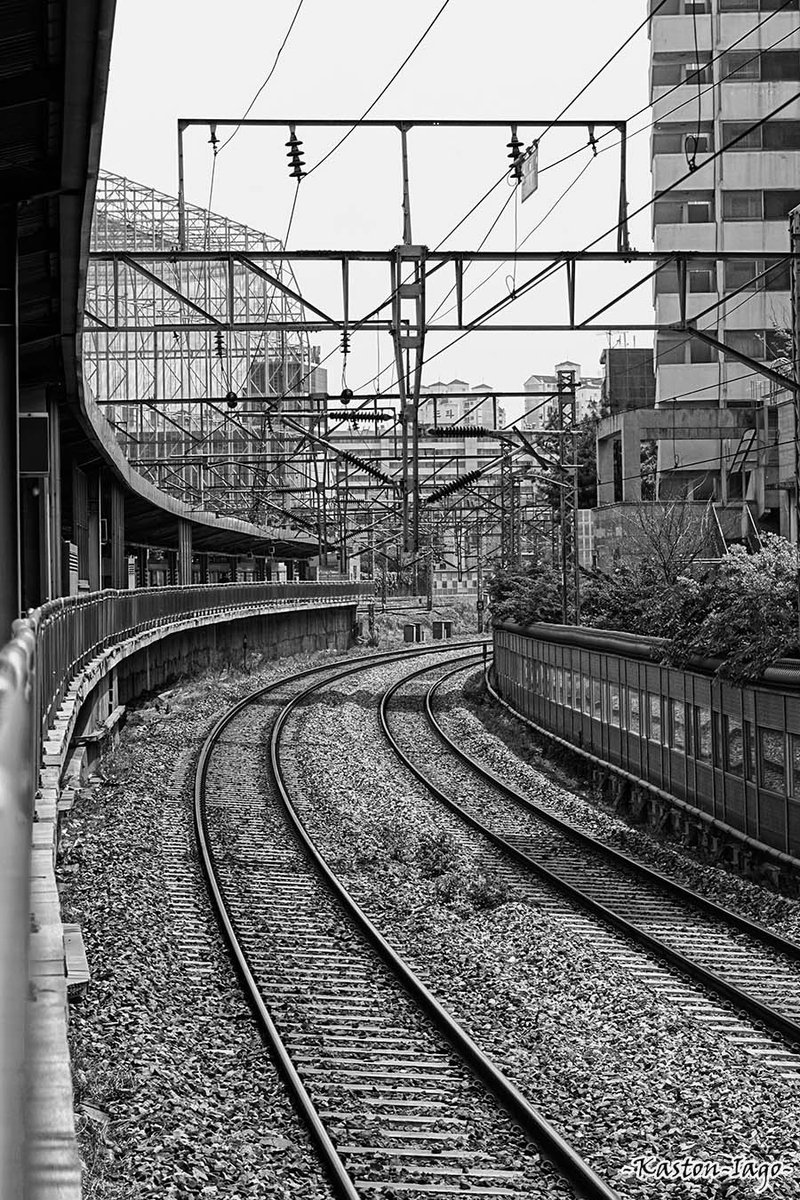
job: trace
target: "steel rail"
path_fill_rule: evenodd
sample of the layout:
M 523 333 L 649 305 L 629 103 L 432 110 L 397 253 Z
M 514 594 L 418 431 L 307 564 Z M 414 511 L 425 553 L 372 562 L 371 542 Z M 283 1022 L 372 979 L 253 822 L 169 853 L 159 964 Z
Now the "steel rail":
M 304 849 L 323 881 L 404 988 L 407 993 L 435 1024 L 463 1060 L 482 1081 L 516 1122 L 520 1124 L 536 1142 L 546 1159 L 552 1162 L 585 1200 L 618 1200 L 618 1194 L 605 1183 L 507 1077 L 496 1067 L 459 1023 L 455 1021 L 427 987 L 390 945 L 334 873 L 314 843 L 292 801 L 282 775 L 280 752 L 280 737 L 288 719 L 301 703 L 332 680 L 327 679 L 316 682 L 296 695 L 286 704 L 273 727 L 270 743 L 270 758 L 274 780 L 288 815 Z M 370 663 L 361 663 L 334 676 L 337 681 L 369 668 Z
M 388 710 L 392 697 L 402 686 L 425 672 L 424 668 L 405 677 L 384 692 L 379 708 L 380 722 L 384 735 L 399 759 L 433 797 L 516 862 L 581 908 L 651 952 L 684 975 L 755 1019 L 788 1041 L 800 1049 L 800 1025 L 659 940 L 640 927 L 589 896 L 520 850 L 480 821 L 444 792 L 424 774 L 405 753 L 390 730 L 388 723 Z
M 504 782 L 497 774 L 474 758 L 443 730 L 433 710 L 434 699 L 441 686 L 464 668 L 458 668 L 441 676 L 427 691 L 424 700 L 425 714 L 431 728 L 447 748 L 483 779 L 489 782 L 510 799 L 542 820 L 611 863 L 665 890 L 685 902 L 690 903 L 716 919 L 730 924 L 752 937 L 800 962 L 800 944 L 784 937 L 772 930 L 721 905 L 653 868 L 598 840 Z
M 343 674 L 335 664 L 327 663 L 282 677 L 249 694 L 226 711 L 215 724 L 202 745 L 195 772 L 194 799 L 194 823 L 200 862 L 217 920 L 263 1037 L 270 1050 L 297 1110 L 305 1122 L 336 1195 L 347 1200 L 360 1200 L 360 1196 L 317 1111 L 261 994 L 236 926 L 227 904 L 208 830 L 205 796 L 206 781 L 212 754 L 224 730 L 245 707 L 290 683 L 327 672 L 333 680 Z M 375 665 L 442 651 L 442 646 L 423 649 L 403 650 L 377 655 L 365 655 L 363 663 L 345 673 Z

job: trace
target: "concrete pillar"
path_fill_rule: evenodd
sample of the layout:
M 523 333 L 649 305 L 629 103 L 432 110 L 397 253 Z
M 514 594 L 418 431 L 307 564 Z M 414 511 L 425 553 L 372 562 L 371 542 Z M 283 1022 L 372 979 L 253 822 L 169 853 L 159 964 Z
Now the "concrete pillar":
M 57 402 L 53 399 L 48 398 L 49 474 L 46 482 L 47 490 L 47 513 L 49 548 L 48 598 L 53 598 L 64 594 L 63 580 L 62 521 L 62 500 L 60 418 L 60 413 Z
M 622 501 L 641 502 L 641 446 L 638 423 L 624 419 L 629 414 L 624 414 L 623 419 L 621 438 L 622 442 Z
M 111 482 L 109 494 L 109 510 L 108 515 L 111 567 L 111 586 L 118 589 L 125 589 L 128 585 L 128 579 L 127 560 L 125 554 L 125 531 L 124 527 L 125 513 L 124 491 L 116 482 Z
M 597 437 L 597 485 L 598 505 L 612 504 L 615 498 L 614 491 L 614 462 L 613 455 L 614 437 Z
M 78 557 L 78 579 L 88 585 L 89 579 L 89 518 L 88 514 L 89 504 L 88 479 L 85 473 L 79 467 L 72 465 L 72 540 L 77 547 Z
M 182 586 L 189 586 L 192 581 L 192 532 L 191 523 L 181 518 L 178 524 L 178 569 L 177 582 Z
M 20 613 L 19 517 L 18 480 L 18 388 L 16 214 L 13 205 L 0 206 L 0 565 L 0 643 L 5 643 L 10 635 L 12 622 Z
M 88 552 L 87 577 L 90 591 L 97 591 L 102 587 L 101 562 L 100 522 L 102 514 L 101 476 L 99 471 L 87 477 L 88 489 Z
M 200 571 L 200 580 L 201 584 L 208 584 L 209 580 L 208 573 L 209 554 L 205 552 L 201 552 L 199 555 Z

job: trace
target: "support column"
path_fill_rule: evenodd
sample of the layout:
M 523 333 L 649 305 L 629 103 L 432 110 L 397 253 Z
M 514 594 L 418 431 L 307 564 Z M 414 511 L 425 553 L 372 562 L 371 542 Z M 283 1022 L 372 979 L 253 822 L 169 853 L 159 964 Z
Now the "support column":
M 621 438 L 622 444 L 622 501 L 641 503 L 641 445 L 638 421 L 625 420 L 628 415 L 623 413 Z
M 189 586 L 192 582 L 192 531 L 191 524 L 184 519 L 180 519 L 178 526 L 178 562 L 177 583 L 182 586 Z
M 18 458 L 18 379 L 16 217 L 14 206 L 1 206 L 0 211 L 0 565 L 0 643 L 4 644 L 10 636 L 12 622 L 20 613 Z
M 73 518 L 72 541 L 77 546 L 79 587 L 82 580 L 85 586 L 89 587 L 89 497 L 87 476 L 81 469 L 73 465 L 72 472 L 72 510 Z
M 613 454 L 614 436 L 602 437 L 598 436 L 596 443 L 597 455 L 597 492 L 599 505 L 610 504 L 614 503 L 614 485 Z
M 48 399 L 48 424 L 50 472 L 47 481 L 48 502 L 47 509 L 50 573 L 48 599 L 60 596 L 64 593 L 63 580 L 62 520 L 61 461 L 60 413 L 57 401 L 53 399 Z
M 102 509 L 101 476 L 99 471 L 88 477 L 88 560 L 87 575 L 90 591 L 98 591 L 102 588 L 100 524 Z
M 111 564 L 111 586 L 118 589 L 125 589 L 128 585 L 127 561 L 125 555 L 125 535 L 124 530 L 125 508 L 124 493 L 122 489 L 116 482 L 112 482 L 110 489 L 109 533 Z

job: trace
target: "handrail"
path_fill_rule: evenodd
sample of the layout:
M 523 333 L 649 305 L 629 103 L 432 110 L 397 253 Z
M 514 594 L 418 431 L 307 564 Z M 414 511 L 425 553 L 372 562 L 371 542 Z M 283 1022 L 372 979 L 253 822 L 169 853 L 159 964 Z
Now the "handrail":
M 11 640 L 0 651 L 0 1197 L 21 1196 L 24 1192 L 25 1035 L 30 915 L 30 870 L 34 797 L 43 742 L 72 680 L 102 651 L 141 632 L 176 622 L 226 614 L 301 601 L 355 602 L 374 587 L 347 582 L 295 583 L 258 582 L 104 591 L 53 600 L 14 623 Z
M 23 1071 L 25 1012 L 28 985 L 27 948 L 30 909 L 29 892 L 33 784 L 32 701 L 35 646 L 34 624 L 29 621 L 17 621 L 14 626 L 12 639 L 0 652 L 0 1194 L 11 1197 L 23 1195 L 23 1122 L 25 1081 Z

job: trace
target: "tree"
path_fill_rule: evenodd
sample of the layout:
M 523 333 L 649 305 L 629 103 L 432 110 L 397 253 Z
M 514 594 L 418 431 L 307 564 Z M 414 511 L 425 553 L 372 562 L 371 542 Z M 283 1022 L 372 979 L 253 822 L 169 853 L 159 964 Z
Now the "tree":
M 548 563 L 515 570 L 497 567 L 487 579 L 486 589 L 490 599 L 493 619 L 499 621 L 506 620 L 525 625 L 541 622 L 557 623 L 561 618 L 561 604 L 560 577 Z
M 684 577 L 679 580 L 675 595 L 676 604 L 667 655 L 669 661 L 683 666 L 691 657 L 713 657 L 722 660 L 718 673 L 738 683 L 757 678 L 776 659 L 797 651 L 798 615 L 797 579 L 800 563 L 797 548 L 787 540 L 773 534 L 761 533 L 761 550 L 750 555 L 743 546 L 733 546 L 713 571 L 700 581 Z

